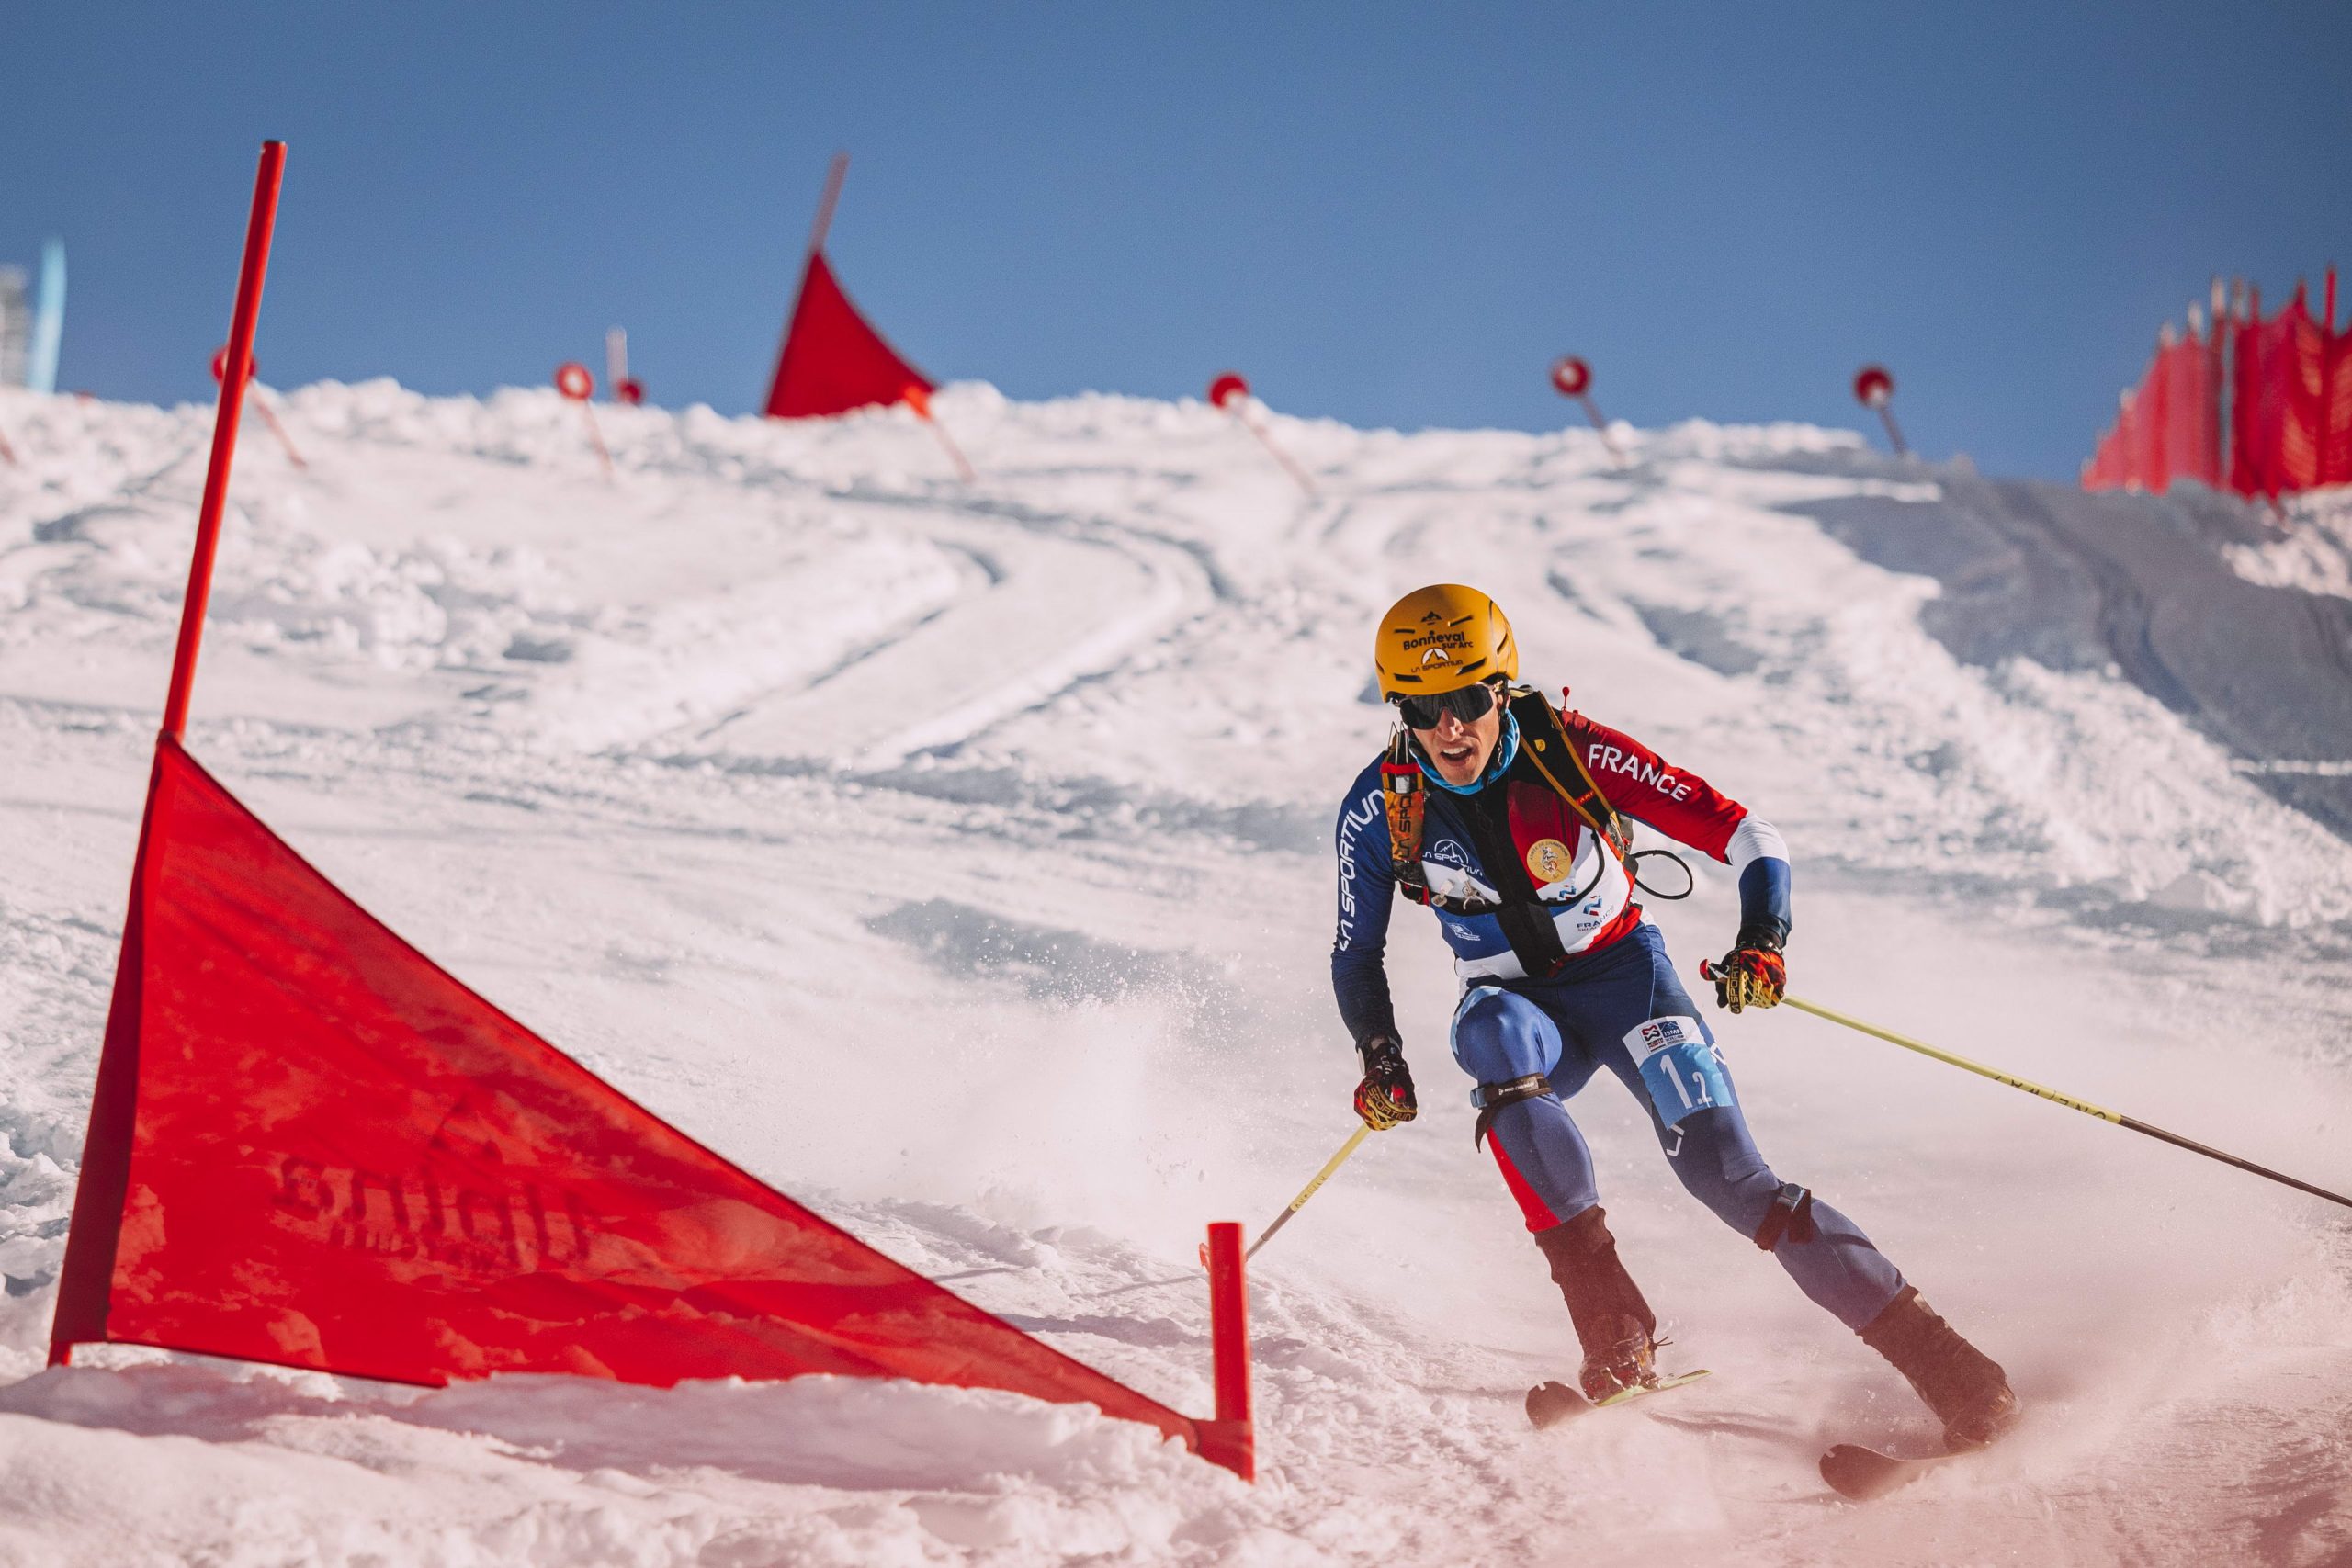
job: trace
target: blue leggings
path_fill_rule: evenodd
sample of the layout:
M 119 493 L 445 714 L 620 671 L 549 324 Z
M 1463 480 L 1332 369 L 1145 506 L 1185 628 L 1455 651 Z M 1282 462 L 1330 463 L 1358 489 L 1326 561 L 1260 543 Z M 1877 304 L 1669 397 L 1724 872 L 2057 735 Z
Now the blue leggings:
M 1564 1105 L 1605 1065 L 1647 1107 L 1660 1145 L 1685 1189 L 1744 1237 L 1757 1235 L 1782 1185 L 1752 1140 L 1718 1046 L 1669 964 L 1658 931 L 1645 923 L 1598 953 L 1577 956 L 1554 979 L 1479 984 L 1465 993 L 1453 1018 L 1451 1044 L 1456 1062 L 1483 1085 L 1542 1075 L 1552 1092 L 1503 1105 L 1492 1114 L 1488 1142 L 1531 1231 L 1548 1230 L 1598 1203 L 1589 1145 Z M 1858 1331 L 1887 1306 L 1904 1285 L 1900 1272 L 1845 1215 L 1817 1200 L 1810 1211 L 1816 1233 L 1808 1240 L 1783 1234 L 1773 1249 L 1776 1258 L 1808 1297 Z

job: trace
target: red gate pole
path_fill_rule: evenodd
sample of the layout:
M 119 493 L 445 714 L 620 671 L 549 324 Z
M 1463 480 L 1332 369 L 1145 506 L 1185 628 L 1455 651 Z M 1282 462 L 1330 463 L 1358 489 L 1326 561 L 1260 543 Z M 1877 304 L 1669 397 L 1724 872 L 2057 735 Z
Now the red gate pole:
M 1244 1251 L 1239 1224 L 1221 1221 L 1207 1227 L 1216 1413 L 1213 1420 L 1199 1423 L 1202 1457 L 1231 1469 L 1245 1481 L 1255 1481 L 1254 1439 Z
M 807 254 L 812 257 L 822 249 L 845 177 L 850 156 L 844 152 L 837 152 L 831 161 L 811 231 Z
M 2321 385 L 2313 477 L 2315 487 L 2326 484 L 2334 465 L 2333 440 L 2335 366 L 2337 357 L 2334 352 L 2334 321 L 2336 307 L 2337 271 L 2332 262 L 2326 268 L 2324 297 L 2324 308 L 2319 342 L 2321 359 Z
M 163 737 L 176 742 L 183 734 L 194 670 L 209 599 L 214 560 L 245 389 L 251 374 L 254 341 L 287 149 L 281 141 L 263 143 L 222 378 L 209 465 L 162 728 Z

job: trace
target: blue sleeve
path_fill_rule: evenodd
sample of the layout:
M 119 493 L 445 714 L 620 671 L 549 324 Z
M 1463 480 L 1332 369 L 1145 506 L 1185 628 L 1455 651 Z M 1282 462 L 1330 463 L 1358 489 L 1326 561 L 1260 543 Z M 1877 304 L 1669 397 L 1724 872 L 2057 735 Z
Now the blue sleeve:
M 1394 900 L 1395 878 L 1390 860 L 1385 810 L 1377 761 L 1360 775 L 1340 810 L 1334 835 L 1337 856 L 1337 928 L 1331 960 L 1332 983 L 1343 1023 L 1357 1046 L 1376 1036 L 1399 1039 L 1385 964 L 1385 946 Z
M 1784 946 L 1792 928 L 1791 864 L 1787 843 L 1772 825 L 1751 813 L 1746 815 L 1729 841 L 1727 858 L 1735 867 L 1741 905 L 1741 921 L 1738 942 L 1747 946 L 1753 937 L 1776 949 Z
M 1784 947 L 1792 927 L 1789 863 L 1781 858 L 1760 858 L 1748 864 L 1739 874 L 1741 914 L 1739 942 L 1745 945 L 1751 934 L 1769 937 L 1773 947 Z

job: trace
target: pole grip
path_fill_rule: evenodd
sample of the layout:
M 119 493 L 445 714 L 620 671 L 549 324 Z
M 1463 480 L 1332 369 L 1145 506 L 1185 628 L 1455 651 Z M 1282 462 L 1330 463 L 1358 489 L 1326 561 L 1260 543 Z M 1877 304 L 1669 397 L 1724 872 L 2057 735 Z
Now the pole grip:
M 1245 1261 L 1240 1224 L 1220 1221 L 1208 1226 L 1211 1322 L 1216 1413 L 1213 1419 L 1197 1423 L 1202 1457 L 1233 1471 L 1245 1481 L 1255 1481 L 1254 1438 Z
M 253 367 L 253 347 L 286 154 L 286 143 L 270 140 L 262 146 L 221 382 L 210 453 L 161 734 L 176 743 L 182 737 L 209 596 L 220 527 L 234 454 L 243 398 Z

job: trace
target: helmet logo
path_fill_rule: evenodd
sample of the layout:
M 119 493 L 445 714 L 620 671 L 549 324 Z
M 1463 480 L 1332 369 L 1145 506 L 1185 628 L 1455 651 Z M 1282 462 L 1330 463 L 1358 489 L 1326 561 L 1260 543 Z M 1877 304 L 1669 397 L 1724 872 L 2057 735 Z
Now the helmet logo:
M 1435 665 L 1451 664 L 1453 660 L 1444 649 L 1432 647 L 1425 650 L 1420 660 L 1420 665 L 1424 670 Z
M 1423 625 L 1443 621 L 1444 617 L 1441 611 L 1431 610 L 1422 616 Z

